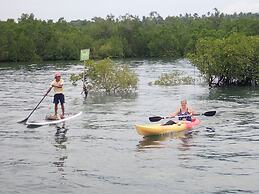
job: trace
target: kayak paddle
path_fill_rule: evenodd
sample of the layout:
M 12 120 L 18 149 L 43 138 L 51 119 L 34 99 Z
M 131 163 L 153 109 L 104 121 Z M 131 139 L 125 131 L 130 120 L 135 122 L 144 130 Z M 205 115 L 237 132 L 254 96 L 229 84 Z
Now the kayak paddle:
M 25 123 L 36 109 L 37 109 L 40 104 L 48 94 L 51 90 L 53 88 L 51 87 L 50 87 L 39 103 L 37 105 L 29 115 L 28 117 L 23 120 L 18 122 L 19 123 Z
M 157 122 L 163 119 L 173 118 L 171 117 L 166 117 L 156 116 L 152 116 L 154 117 L 149 117 L 150 122 Z M 194 114 L 191 116 L 203 116 L 201 115 L 208 116 L 214 116 L 216 113 L 216 111 L 210 111 L 200 114 Z M 182 116 L 174 116 L 179 118 L 180 117 L 184 117 L 189 116 L 191 115 L 186 115 Z

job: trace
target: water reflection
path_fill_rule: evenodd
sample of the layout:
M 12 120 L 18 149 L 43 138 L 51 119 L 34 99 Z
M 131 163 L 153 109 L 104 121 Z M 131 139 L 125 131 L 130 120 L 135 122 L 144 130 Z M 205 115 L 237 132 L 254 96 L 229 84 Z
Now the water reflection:
M 250 87 L 228 87 L 224 88 L 213 88 L 209 90 L 209 94 L 208 98 L 211 100 L 220 100 L 230 102 L 237 102 L 242 104 L 246 104 L 250 101 L 248 99 L 258 96 L 259 96 L 259 92 L 258 88 Z M 246 99 L 245 101 L 242 99 Z
M 54 146 L 61 149 L 66 149 L 66 147 L 65 143 L 66 143 L 68 138 L 64 135 L 66 134 L 61 133 L 63 134 L 55 135 L 55 142 L 56 142 Z
M 108 95 L 104 93 L 93 92 L 92 90 L 91 95 L 84 99 L 84 103 L 99 104 L 107 104 L 111 103 L 124 101 L 125 102 L 130 102 L 134 101 L 138 97 L 137 93 L 131 93 L 122 95 L 118 95 L 112 94 L 113 95 Z
M 68 157 L 66 156 L 61 156 L 58 161 L 52 163 L 57 167 L 58 167 L 58 171 L 64 171 L 64 168 L 63 170 L 65 161 Z
M 36 128 L 43 127 L 39 125 L 35 125 L 32 124 L 28 125 L 25 127 L 33 129 Z
M 201 135 L 205 136 L 209 138 L 214 138 L 216 134 L 216 129 L 212 127 L 202 127 L 202 129 L 200 128 L 196 130 L 186 131 L 175 133 L 166 134 L 162 135 L 145 137 L 141 140 L 137 146 L 138 151 L 141 151 L 149 149 L 165 148 L 169 146 L 168 141 L 173 140 L 181 140 L 178 147 L 179 151 L 185 151 L 189 150 L 192 146 L 191 141 L 192 140 L 194 136 L 201 136 Z M 203 130 L 202 132 L 200 131 Z
M 55 134 L 55 142 L 54 146 L 59 149 L 57 151 L 59 154 L 62 150 L 66 150 L 66 143 L 68 139 L 66 136 L 66 134 L 68 130 L 68 128 L 66 128 L 65 123 L 62 123 L 62 126 L 56 125 L 56 128 L 57 130 Z M 60 157 L 58 157 L 58 161 L 53 162 L 53 164 L 59 169 L 57 170 L 63 172 L 64 170 L 65 159 L 66 161 L 68 157 L 67 154 L 63 154 L 63 151 Z
M 65 136 L 68 130 L 68 129 L 65 124 L 65 123 L 64 121 L 61 125 L 63 126 L 61 126 L 57 124 L 56 126 L 56 130 L 57 130 L 55 135 L 58 136 Z
M 68 129 L 65 125 L 65 121 L 63 124 L 62 122 L 62 126 L 58 125 L 56 125 L 56 130 L 57 130 L 55 134 L 55 140 L 56 144 L 54 146 L 58 148 L 65 149 L 66 149 L 66 145 L 63 144 L 67 142 L 66 132 L 67 134 Z
M 169 193 L 173 191 L 185 193 L 213 193 L 243 191 L 258 193 L 258 147 L 259 137 L 258 133 L 259 123 L 259 91 L 250 88 L 220 89 L 199 85 L 162 87 L 158 86 L 148 86 L 149 82 L 156 80 L 160 74 L 174 70 L 182 70 L 191 76 L 197 77 L 192 66 L 184 62 L 171 62 L 167 63 L 141 60 L 129 63 L 139 77 L 139 88 L 136 95 L 124 97 L 108 96 L 101 96 L 91 93 L 86 100 L 81 95 L 81 86 L 75 87 L 69 83 L 69 77 L 71 73 L 78 73 L 83 70 L 81 64 L 61 66 L 61 64 L 37 65 L 5 65 L 0 67 L 0 90 L 1 124 L 0 129 L 1 150 L 2 185 L 9 186 L 1 188 L 3 193 L 14 193 L 18 190 L 24 193 L 62 193 L 66 192 L 75 193 L 120 193 L 124 191 L 128 193 L 140 193 L 140 191 L 151 193 Z M 76 134 L 71 139 L 66 126 L 49 125 L 35 129 L 28 129 L 24 126 L 15 122 L 28 115 L 31 110 L 42 96 L 42 92 L 56 70 L 60 70 L 66 80 L 67 110 L 81 111 L 85 113 L 82 119 L 73 123 L 73 129 Z M 134 125 L 147 122 L 147 117 L 154 114 L 166 114 L 172 111 L 183 97 L 188 99 L 191 105 L 200 113 L 210 110 L 216 110 L 217 114 L 212 117 L 201 116 L 201 124 L 194 129 L 191 134 L 178 133 L 161 136 L 145 138 L 138 136 L 135 130 L 127 130 Z M 41 118 L 53 101 L 47 97 L 33 116 L 35 118 Z M 82 149 L 85 154 L 82 163 L 74 162 L 82 158 Z M 15 79 L 15 85 L 5 84 Z M 15 172 L 16 179 L 12 179 Z
M 189 146 L 187 145 L 189 141 L 192 137 L 192 132 L 191 131 L 185 132 L 171 133 L 162 135 L 145 137 L 141 140 L 137 146 L 139 152 L 140 151 L 147 149 L 160 148 L 162 148 L 168 147 L 166 144 L 162 143 L 173 139 L 179 139 L 184 143 L 182 144 L 184 149 L 180 148 L 181 149 L 183 150 Z

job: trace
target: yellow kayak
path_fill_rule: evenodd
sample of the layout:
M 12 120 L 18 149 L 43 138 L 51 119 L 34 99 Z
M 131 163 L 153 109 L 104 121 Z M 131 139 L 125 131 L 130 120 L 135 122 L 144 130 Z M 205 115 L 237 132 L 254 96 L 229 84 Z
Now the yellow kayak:
M 171 125 L 155 124 L 149 124 L 139 125 L 135 125 L 137 131 L 139 135 L 145 136 L 160 135 L 168 133 L 177 132 L 178 132 L 191 129 L 195 126 L 199 124 L 200 122 L 201 121 L 196 118 L 195 118 L 191 121 L 182 121 L 176 124 Z

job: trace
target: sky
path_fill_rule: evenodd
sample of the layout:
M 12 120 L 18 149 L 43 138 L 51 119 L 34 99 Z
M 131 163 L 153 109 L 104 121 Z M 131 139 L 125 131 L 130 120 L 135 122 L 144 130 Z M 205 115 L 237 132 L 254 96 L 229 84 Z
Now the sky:
M 95 17 L 100 17 L 104 18 L 108 15 L 112 14 L 117 18 L 124 15 L 129 14 L 140 17 L 145 16 L 149 16 L 149 12 L 156 11 L 164 18 L 168 16 L 179 16 L 180 14 L 185 15 L 185 13 L 192 14 L 196 13 L 200 16 L 209 12 L 213 12 L 214 8 L 216 8 L 222 13 L 230 14 L 243 12 L 244 13 L 250 12 L 255 13 L 259 13 L 259 0 L 0 0 L 0 20 L 5 21 L 10 18 L 17 20 L 24 13 L 28 14 L 33 13 L 35 18 L 45 20 L 51 19 L 55 21 L 62 17 L 67 21 L 80 19 L 81 20 L 90 20 Z

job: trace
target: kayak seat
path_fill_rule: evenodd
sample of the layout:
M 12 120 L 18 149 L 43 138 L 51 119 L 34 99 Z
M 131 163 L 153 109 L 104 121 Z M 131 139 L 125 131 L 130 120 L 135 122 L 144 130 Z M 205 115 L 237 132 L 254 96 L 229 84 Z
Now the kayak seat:
M 168 121 L 164 124 L 162 125 L 172 125 L 177 123 L 171 120 L 170 120 Z

